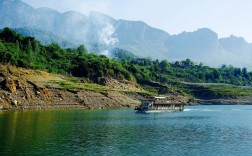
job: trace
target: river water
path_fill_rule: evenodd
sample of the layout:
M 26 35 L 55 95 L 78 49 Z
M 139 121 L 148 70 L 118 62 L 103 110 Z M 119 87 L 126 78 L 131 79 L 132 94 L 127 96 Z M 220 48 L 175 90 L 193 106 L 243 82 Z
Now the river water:
M 237 155 L 252 155 L 252 106 L 245 106 L 237 105 L 235 106 L 187 106 L 183 112 L 167 113 L 154 113 L 150 114 L 138 113 L 131 109 L 107 110 L 78 110 L 44 111 L 3 112 L 0 112 L 0 155 L 117 155 L 194 155 L 214 156 Z

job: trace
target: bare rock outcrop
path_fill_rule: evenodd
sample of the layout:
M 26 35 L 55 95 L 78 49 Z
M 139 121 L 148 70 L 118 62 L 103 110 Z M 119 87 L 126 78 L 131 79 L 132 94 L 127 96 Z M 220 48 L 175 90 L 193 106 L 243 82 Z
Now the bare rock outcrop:
M 139 103 L 139 98 L 133 98 L 123 93 L 124 90 L 127 91 L 137 92 L 143 90 L 137 87 L 137 85 L 130 82 L 107 79 L 106 82 L 105 90 L 93 90 L 82 88 L 78 88 L 78 85 L 86 86 L 84 82 L 80 82 L 81 84 L 77 84 L 77 87 L 74 89 L 69 89 L 60 87 L 61 84 L 68 84 L 66 83 L 61 83 L 67 81 L 67 78 L 61 75 L 56 75 L 52 74 L 42 71 L 31 70 L 9 66 L 0 66 L 0 109 L 9 110 L 29 110 L 52 109 L 71 109 L 75 108 L 92 109 L 98 109 L 120 107 L 124 107 L 133 106 Z M 102 88 L 105 86 L 99 86 Z M 139 95 L 134 97 L 139 97 Z
M 4 89 L 11 92 L 11 93 L 15 93 L 17 88 L 16 85 L 15 80 L 11 79 L 13 78 L 8 77 L 4 79 L 1 83 L 1 85 L 3 88 Z

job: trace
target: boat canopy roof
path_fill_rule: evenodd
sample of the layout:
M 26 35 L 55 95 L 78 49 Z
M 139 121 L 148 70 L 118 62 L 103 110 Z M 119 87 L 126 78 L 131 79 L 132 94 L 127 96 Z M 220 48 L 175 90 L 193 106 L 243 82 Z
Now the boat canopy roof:
M 144 99 L 140 100 L 143 101 L 149 101 L 162 100 L 167 100 L 167 98 L 165 97 L 154 96 L 152 97 L 148 97 Z
M 142 101 L 154 101 L 154 99 L 150 98 L 146 98 L 144 99 L 140 100 Z
M 153 98 L 160 99 L 166 99 L 166 97 L 155 97 Z
M 150 97 L 148 98 L 155 99 L 167 99 L 167 97 L 155 96 Z

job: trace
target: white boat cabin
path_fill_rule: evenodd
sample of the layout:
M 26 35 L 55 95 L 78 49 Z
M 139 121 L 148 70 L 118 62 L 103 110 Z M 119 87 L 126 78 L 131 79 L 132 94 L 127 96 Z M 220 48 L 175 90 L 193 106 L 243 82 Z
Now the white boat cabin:
M 135 110 L 145 111 L 152 110 L 163 110 L 176 111 L 180 111 L 184 110 L 184 104 L 180 103 L 172 103 L 165 97 L 147 97 L 149 98 L 143 99 L 141 101 L 141 105 L 135 108 Z

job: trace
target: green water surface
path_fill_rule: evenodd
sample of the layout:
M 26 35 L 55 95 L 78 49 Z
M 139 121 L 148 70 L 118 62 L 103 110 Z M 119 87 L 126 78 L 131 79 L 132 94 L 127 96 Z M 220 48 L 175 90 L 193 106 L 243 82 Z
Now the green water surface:
M 40 111 L 6 112 L 0 112 L 0 155 L 214 155 L 252 155 L 252 106 L 195 106 L 193 107 L 186 107 L 185 111 L 173 113 L 154 113 L 150 114 L 138 113 L 131 109 L 107 110 L 74 110 Z

